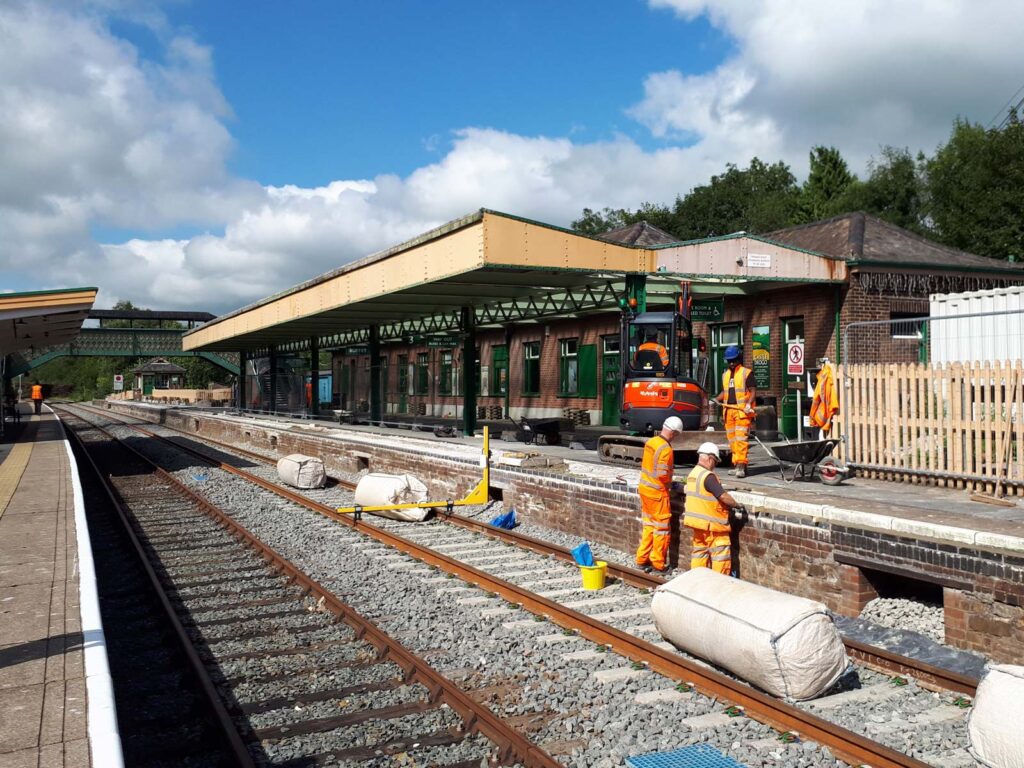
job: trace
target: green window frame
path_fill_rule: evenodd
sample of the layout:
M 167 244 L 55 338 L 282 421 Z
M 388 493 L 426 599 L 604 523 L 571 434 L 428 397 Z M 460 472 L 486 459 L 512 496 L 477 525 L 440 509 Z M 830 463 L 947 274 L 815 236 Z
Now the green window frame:
M 403 395 L 408 393 L 408 363 L 409 359 L 408 355 L 399 355 L 397 359 L 397 366 L 396 389 L 395 394 Z
M 541 361 L 541 341 L 533 341 L 523 343 L 523 380 L 522 395 L 540 395 Z
M 599 375 L 597 349 L 596 343 L 586 345 L 580 345 L 578 352 L 578 364 L 579 374 L 578 397 L 583 398 L 596 398 L 598 394 L 598 379 Z
M 509 360 L 508 347 L 504 345 L 492 347 L 492 378 L 490 383 L 491 393 L 492 396 L 505 396 L 508 392 L 508 364 Z
M 443 395 L 450 395 L 452 391 L 452 380 L 453 350 L 441 350 L 439 354 L 440 356 L 439 367 L 440 373 L 438 392 Z
M 429 394 L 429 385 L 430 381 L 429 370 L 429 353 L 425 352 L 417 353 L 416 386 L 416 394 L 423 395 Z
M 576 396 L 579 391 L 579 339 L 575 338 L 559 339 L 559 394 L 563 396 Z

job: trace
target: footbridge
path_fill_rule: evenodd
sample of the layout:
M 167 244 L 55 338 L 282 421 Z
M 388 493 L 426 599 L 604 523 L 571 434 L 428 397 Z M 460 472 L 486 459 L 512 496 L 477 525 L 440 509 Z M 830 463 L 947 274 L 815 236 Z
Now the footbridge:
M 204 312 L 141 310 L 93 310 L 89 311 L 86 320 L 98 321 L 96 325 L 82 328 L 75 338 L 54 345 L 23 348 L 12 356 L 5 375 L 9 377 L 27 373 L 56 358 L 67 356 L 167 357 L 200 357 L 237 376 L 239 369 L 237 353 L 188 350 L 182 349 L 182 336 L 197 325 L 214 319 L 215 315 Z

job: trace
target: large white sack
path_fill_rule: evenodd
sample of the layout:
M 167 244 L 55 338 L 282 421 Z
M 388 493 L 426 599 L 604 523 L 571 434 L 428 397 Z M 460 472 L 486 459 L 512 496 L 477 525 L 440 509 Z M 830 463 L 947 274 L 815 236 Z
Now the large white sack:
M 847 670 L 848 662 L 842 640 L 825 606 L 815 601 L 789 595 L 723 575 L 706 568 L 695 568 L 656 588 L 652 603 L 655 624 L 663 636 L 682 650 L 729 670 L 742 679 L 776 696 L 792 700 L 811 699 L 828 689 Z
M 326 474 L 324 465 L 321 459 L 300 454 L 293 454 L 278 460 L 277 467 L 279 478 L 284 482 L 294 487 L 302 489 L 321 488 L 326 484 Z
M 1024 666 L 1004 665 L 993 665 L 987 669 L 977 689 L 968 722 L 969 750 L 974 757 L 986 766 L 994 768 L 1024 768 L 1024 722 L 1020 711 L 1024 705 Z
M 368 507 L 401 504 L 418 503 L 426 501 L 428 492 L 426 485 L 414 476 L 407 474 L 396 475 L 377 473 L 371 473 L 362 477 L 356 487 L 354 497 L 355 505 Z M 429 507 L 399 510 L 375 511 L 371 514 L 398 520 L 417 522 L 425 520 L 430 511 Z

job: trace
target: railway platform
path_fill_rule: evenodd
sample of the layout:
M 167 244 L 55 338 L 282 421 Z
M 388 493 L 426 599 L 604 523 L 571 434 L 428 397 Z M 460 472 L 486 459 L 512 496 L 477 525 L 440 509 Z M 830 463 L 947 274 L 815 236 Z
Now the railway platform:
M 9 424 L 0 452 L 0 768 L 40 768 L 52 766 L 120 766 L 121 759 L 103 635 L 99 617 L 88 536 L 77 473 L 57 418 L 48 410 L 36 417 L 23 404 L 20 423 Z

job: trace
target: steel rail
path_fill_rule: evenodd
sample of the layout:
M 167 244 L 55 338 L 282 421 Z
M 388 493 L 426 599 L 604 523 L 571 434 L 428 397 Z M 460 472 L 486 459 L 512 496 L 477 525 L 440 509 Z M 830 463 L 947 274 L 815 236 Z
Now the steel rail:
M 442 701 L 461 717 L 468 733 L 478 732 L 499 746 L 501 760 L 508 762 L 520 761 L 532 768 L 561 768 L 560 764 L 538 746 L 507 725 L 488 708 L 480 704 L 423 660 L 392 638 L 374 623 L 361 615 L 275 550 L 265 543 L 228 515 L 138 450 L 128 445 L 100 425 L 90 424 L 91 428 L 96 429 L 153 468 L 157 475 L 168 482 L 234 536 L 256 551 L 274 568 L 299 585 L 307 593 L 316 596 L 337 617 L 354 629 L 356 638 L 372 644 L 384 658 L 393 662 L 406 672 L 406 682 L 418 682 L 428 689 L 431 702 Z M 253 480 L 261 479 L 237 469 L 240 475 Z M 172 443 L 181 450 L 185 447 Z
M 243 741 L 214 684 L 180 620 L 133 527 L 131 520 L 134 516 L 111 483 L 108 476 L 103 473 L 76 430 L 68 423 L 67 433 L 75 441 L 110 501 L 121 523 L 171 626 L 191 669 L 203 692 L 206 703 L 237 765 L 243 768 L 255 768 L 256 764 Z M 88 424 L 86 420 L 76 417 L 79 421 Z
M 854 765 L 869 765 L 873 768 L 928 768 L 926 763 L 793 706 L 740 682 L 660 648 L 650 643 L 469 565 L 460 562 L 384 529 L 362 523 L 327 506 L 192 449 L 164 439 L 168 443 L 312 511 L 364 533 L 389 546 L 476 585 L 551 621 L 668 677 L 689 685 L 708 695 L 723 699 L 739 707 L 755 719 L 781 731 L 797 733 L 806 740 L 812 740 L 828 747 L 839 757 Z M 125 424 L 138 432 L 157 438 L 162 437 L 142 427 Z
M 980 679 L 939 667 L 843 636 L 843 642 L 851 656 L 862 663 L 882 671 L 913 677 L 926 687 L 974 696 Z M 447 515 L 442 518 L 450 524 L 507 542 L 513 543 L 526 549 L 572 563 L 576 563 L 569 549 L 525 534 L 498 528 L 474 519 L 455 514 Z M 635 587 L 654 589 L 667 581 L 662 577 L 610 562 L 607 566 L 607 573 L 616 578 Z M 201 440 L 268 465 L 277 464 L 271 457 L 202 436 Z M 214 457 L 189 449 L 141 427 L 144 433 L 186 450 L 207 461 L 218 461 Z M 351 489 L 355 489 L 355 483 L 334 477 L 338 484 Z M 186 437 L 198 437 L 173 427 L 158 425 Z M 83 406 L 77 406 L 104 415 L 111 415 L 104 411 Z M 138 427 L 121 421 L 126 426 Z

